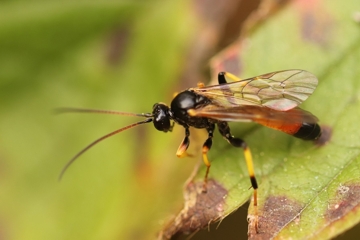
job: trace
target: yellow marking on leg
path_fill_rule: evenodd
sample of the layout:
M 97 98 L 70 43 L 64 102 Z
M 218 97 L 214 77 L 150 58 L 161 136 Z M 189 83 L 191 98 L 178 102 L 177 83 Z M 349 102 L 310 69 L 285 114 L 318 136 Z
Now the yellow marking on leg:
M 244 150 L 244 154 L 246 163 L 250 177 L 254 177 L 255 175 L 254 170 L 252 157 L 250 149 L 247 146 Z
M 230 80 L 235 81 L 240 81 L 241 79 L 232 74 L 228 72 L 225 72 L 225 76 L 229 78 Z
M 203 160 L 204 162 L 207 167 L 211 166 L 211 164 L 209 160 L 208 159 L 207 154 L 208 148 L 206 152 L 203 151 Z
M 207 186 L 208 176 L 211 165 L 210 161 L 208 160 L 207 153 L 209 150 L 210 149 L 204 146 L 202 152 L 203 152 L 202 157 L 203 155 L 203 161 L 207 168 L 206 171 L 204 179 L 203 190 L 203 192 L 206 192 L 207 190 Z
M 176 155 L 178 158 L 190 157 L 194 157 L 194 155 L 185 151 L 180 155 L 179 156 L 177 152 Z
M 176 154 L 176 156 L 180 158 L 188 156 L 188 154 L 186 152 L 188 146 L 182 142 L 178 148 Z
M 257 233 L 258 233 L 258 212 L 257 205 L 258 207 L 257 188 L 257 184 L 255 176 L 253 162 L 251 152 L 249 148 L 245 146 L 244 151 L 244 155 L 248 171 L 253 189 L 254 193 L 253 194 L 253 199 L 254 215 L 255 217 L 254 222 L 254 226 Z

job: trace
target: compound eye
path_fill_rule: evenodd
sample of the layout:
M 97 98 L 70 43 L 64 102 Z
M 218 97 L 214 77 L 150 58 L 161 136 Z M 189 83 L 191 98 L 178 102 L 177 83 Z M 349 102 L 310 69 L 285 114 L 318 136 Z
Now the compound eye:
M 157 130 L 166 132 L 170 130 L 171 129 L 170 118 L 167 113 L 168 109 L 169 108 L 165 105 L 159 104 L 155 104 L 153 109 L 154 121 L 153 120 L 154 125 Z

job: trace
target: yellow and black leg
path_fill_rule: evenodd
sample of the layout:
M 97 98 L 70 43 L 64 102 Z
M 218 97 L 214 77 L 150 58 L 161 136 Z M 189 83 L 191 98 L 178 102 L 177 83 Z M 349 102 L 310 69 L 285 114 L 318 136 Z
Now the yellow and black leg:
M 240 81 L 241 79 L 230 73 L 226 72 L 219 72 L 218 75 L 218 82 L 221 86 L 221 84 L 225 84 L 227 83 L 226 78 L 226 77 L 233 81 Z
M 184 139 L 178 148 L 177 153 L 176 151 L 176 156 L 182 158 L 180 157 L 185 157 L 190 155 L 186 153 L 186 151 L 188 148 L 190 144 L 190 138 L 189 140 L 190 133 L 189 128 L 185 128 L 185 137 Z
M 219 122 L 218 125 L 219 131 L 224 138 L 233 146 L 235 147 L 242 148 L 244 152 L 244 155 L 248 171 L 250 178 L 251 184 L 254 191 L 253 200 L 254 211 L 255 219 L 255 228 L 257 232 L 258 230 L 258 226 L 257 197 L 257 192 L 258 186 L 255 175 L 252 157 L 251 152 L 245 141 L 242 140 L 238 138 L 233 137 L 230 132 L 230 129 L 227 122 Z
M 214 133 L 215 126 L 213 123 L 211 126 L 207 128 L 208 133 L 208 137 L 206 141 L 204 142 L 202 150 L 202 154 L 203 160 L 206 166 L 207 167 L 206 172 L 204 179 L 203 192 L 206 192 L 207 190 L 207 186 L 208 176 L 211 165 L 210 161 L 208 160 L 207 153 L 210 149 L 212 145 L 213 131 Z

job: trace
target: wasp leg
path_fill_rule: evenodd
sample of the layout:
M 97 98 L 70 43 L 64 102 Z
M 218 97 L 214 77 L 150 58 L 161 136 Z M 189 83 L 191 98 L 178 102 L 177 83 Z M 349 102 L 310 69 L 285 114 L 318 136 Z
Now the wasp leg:
M 251 152 L 245 141 L 242 140 L 238 138 L 233 137 L 230 132 L 230 129 L 227 122 L 219 122 L 218 125 L 219 131 L 221 134 L 232 146 L 242 148 L 244 152 L 244 155 L 248 171 L 250 178 L 251 184 L 254 191 L 253 197 L 253 201 L 255 220 L 255 229 L 257 233 L 258 231 L 258 222 L 257 201 L 257 192 L 258 186 L 255 175 L 254 170 L 253 162 Z
M 198 84 L 197 82 L 197 87 L 200 88 L 206 87 L 205 86 L 205 84 L 201 82 L 199 82 Z
M 171 132 L 172 132 L 173 129 L 175 125 L 175 121 L 174 123 L 173 121 L 168 131 Z
M 210 161 L 208 160 L 207 153 L 210 149 L 212 145 L 213 132 L 214 132 L 215 127 L 214 123 L 207 128 L 208 133 L 208 137 L 206 141 L 204 143 L 202 148 L 202 152 L 203 160 L 206 166 L 207 167 L 206 172 L 204 179 L 203 192 L 206 192 L 207 190 L 207 186 L 208 176 L 211 165 Z
M 185 137 L 184 139 L 178 148 L 177 153 L 176 151 L 176 156 L 182 158 L 180 157 L 185 157 L 190 155 L 186 153 L 186 151 L 190 144 L 190 140 L 189 139 L 190 133 L 189 128 L 185 128 Z
M 240 81 L 241 79 L 230 73 L 226 72 L 219 72 L 218 75 L 218 82 L 221 86 L 221 84 L 226 84 L 227 82 L 225 77 L 228 77 L 230 80 L 235 81 Z

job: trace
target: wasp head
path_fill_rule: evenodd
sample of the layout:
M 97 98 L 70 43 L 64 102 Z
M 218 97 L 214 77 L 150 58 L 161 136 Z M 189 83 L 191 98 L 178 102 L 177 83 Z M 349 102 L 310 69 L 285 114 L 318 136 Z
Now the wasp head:
M 170 110 L 168 106 L 163 103 L 157 103 L 155 104 L 154 104 L 152 113 L 153 117 L 153 122 L 156 129 L 160 131 L 167 132 L 172 130 L 172 127 L 170 123 L 170 119 L 171 119 L 169 111 Z

